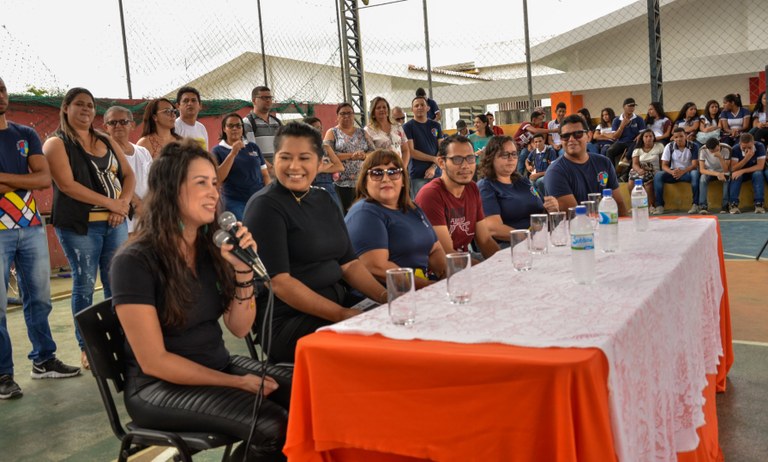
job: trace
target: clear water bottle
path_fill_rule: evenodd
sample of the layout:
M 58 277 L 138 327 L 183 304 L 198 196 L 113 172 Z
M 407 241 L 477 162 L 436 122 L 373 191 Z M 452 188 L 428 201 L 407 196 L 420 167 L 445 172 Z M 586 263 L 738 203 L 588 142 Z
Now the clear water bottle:
M 590 284 L 594 282 L 595 276 L 594 231 L 590 221 L 586 213 L 586 207 L 580 205 L 575 208 L 575 216 L 571 222 L 570 227 L 571 240 L 572 268 L 575 281 L 580 284 Z
M 643 185 L 642 179 L 635 179 L 634 185 L 635 185 L 631 193 L 631 200 L 633 224 L 636 231 L 647 231 L 649 224 L 649 214 L 648 197 Z
M 598 207 L 599 219 L 598 231 L 600 238 L 599 239 L 601 250 L 606 253 L 616 252 L 618 248 L 618 208 L 617 204 L 613 198 L 611 189 L 603 189 L 603 197 Z

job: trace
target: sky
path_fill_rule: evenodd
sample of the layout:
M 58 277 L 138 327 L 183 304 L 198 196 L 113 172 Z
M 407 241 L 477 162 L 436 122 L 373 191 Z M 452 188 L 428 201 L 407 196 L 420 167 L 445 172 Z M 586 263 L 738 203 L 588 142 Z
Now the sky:
M 12 93 L 25 92 L 28 85 L 51 91 L 64 91 L 73 86 L 84 86 L 100 97 L 124 98 L 128 97 L 119 13 L 118 0 L 0 0 L 0 73 Z M 258 51 L 259 35 L 256 2 L 252 0 L 197 0 L 150 2 L 143 0 L 124 0 L 134 98 L 158 96 L 232 59 L 245 51 Z M 453 0 L 427 0 L 432 63 L 436 66 L 472 60 L 475 49 L 497 42 L 523 38 L 522 0 L 485 0 L 477 2 Z M 261 0 L 267 51 L 308 55 L 320 62 L 334 59 L 338 46 L 334 0 Z M 392 0 L 370 0 L 371 7 L 359 10 L 365 58 L 425 66 L 423 0 L 412 0 L 391 4 L 383 4 Z M 528 6 L 531 39 L 562 33 L 632 3 L 637 0 L 615 0 L 596 2 L 581 0 L 529 0 Z

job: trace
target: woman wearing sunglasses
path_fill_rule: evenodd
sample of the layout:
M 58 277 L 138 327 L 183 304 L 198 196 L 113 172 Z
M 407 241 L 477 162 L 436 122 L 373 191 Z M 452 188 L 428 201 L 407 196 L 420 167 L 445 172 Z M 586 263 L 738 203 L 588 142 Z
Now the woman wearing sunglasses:
M 517 172 L 518 156 L 513 138 L 509 136 L 493 136 L 485 148 L 485 154 L 480 165 L 480 174 L 482 178 L 478 183 L 486 221 L 493 237 L 504 247 L 509 240 L 509 231 L 516 229 L 528 229 L 530 225 L 530 215 L 558 210 L 558 205 L 554 197 L 541 197 L 529 179 Z
M 445 254 L 430 223 L 424 213 L 410 198 L 410 182 L 402 160 L 395 152 L 388 150 L 375 150 L 364 162 L 356 186 L 356 202 L 350 209 L 345 220 L 352 244 L 358 258 L 376 278 L 382 281 L 386 280 L 386 269 L 404 267 L 413 268 L 416 276 L 415 283 L 417 288 L 423 287 L 442 277 L 446 266 Z
M 159 98 L 149 102 L 145 108 L 143 119 L 143 127 L 141 137 L 136 144 L 145 148 L 151 153 L 153 159 L 158 156 L 162 148 L 168 143 L 182 139 L 175 131 L 175 120 L 179 113 L 171 101 L 165 98 Z

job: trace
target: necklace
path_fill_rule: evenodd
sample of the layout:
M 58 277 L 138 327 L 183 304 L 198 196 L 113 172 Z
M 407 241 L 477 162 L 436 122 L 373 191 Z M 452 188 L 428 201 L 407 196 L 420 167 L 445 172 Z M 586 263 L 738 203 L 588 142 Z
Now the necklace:
M 308 190 L 299 196 L 296 196 L 291 190 L 291 194 L 294 199 L 297 203 L 297 204 L 301 205 L 301 201 L 304 197 L 308 195 L 311 190 L 311 186 Z

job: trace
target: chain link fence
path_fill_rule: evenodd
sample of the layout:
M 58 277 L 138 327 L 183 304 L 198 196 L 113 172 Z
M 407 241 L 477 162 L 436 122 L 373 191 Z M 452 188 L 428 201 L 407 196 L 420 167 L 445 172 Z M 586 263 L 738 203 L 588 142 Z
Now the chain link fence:
M 234 1 L 141 2 L 137 1 L 73 2 L 13 2 L 5 7 L 7 19 L 18 13 L 35 18 L 44 34 L 28 34 L 29 27 L 0 20 L 0 39 L 5 44 L 0 73 L 13 92 L 60 96 L 70 86 L 84 86 L 105 98 L 126 98 L 129 86 L 133 98 L 175 97 L 176 88 L 192 84 L 202 92 L 207 116 L 249 106 L 251 88 L 265 83 L 271 87 L 285 119 L 310 114 L 315 105 L 334 105 L 345 99 L 341 39 L 346 30 L 338 24 L 338 2 L 328 0 Z M 427 88 L 441 107 L 443 128 L 452 129 L 459 118 L 471 122 L 473 115 L 489 111 L 496 115 L 496 124 L 510 127 L 530 118 L 531 109 L 542 107 L 550 118 L 555 104 L 565 102 L 569 113 L 586 106 L 596 119 L 605 106 L 620 112 L 622 100 L 632 96 L 638 103 L 638 113 L 644 113 L 652 98 L 649 42 L 653 37 L 653 17 L 649 13 L 649 0 L 620 0 L 599 4 L 574 0 L 540 0 L 528 3 L 527 16 L 530 52 L 530 80 L 526 55 L 525 12 L 522 1 L 488 0 L 476 4 L 447 0 L 371 0 L 368 5 L 357 1 L 367 100 L 379 95 L 408 110 L 417 87 Z M 761 0 L 669 0 L 660 2 L 660 48 L 664 106 L 672 119 L 685 102 L 694 101 L 701 110 L 709 99 L 721 102 L 725 94 L 740 93 L 744 105 L 754 105 L 765 86 L 764 68 L 768 62 L 768 11 Z M 71 19 L 68 12 L 80 8 L 80 20 Z M 97 20 L 81 22 L 85 11 Z M 209 104 L 218 101 L 238 102 L 233 104 Z

